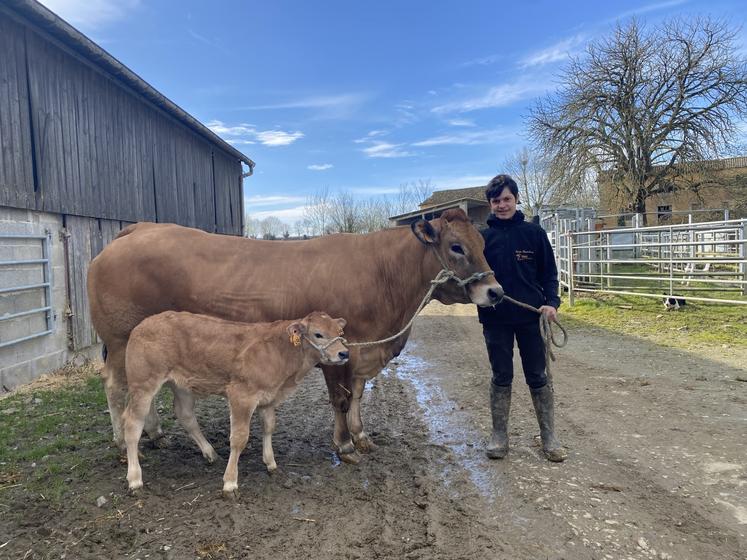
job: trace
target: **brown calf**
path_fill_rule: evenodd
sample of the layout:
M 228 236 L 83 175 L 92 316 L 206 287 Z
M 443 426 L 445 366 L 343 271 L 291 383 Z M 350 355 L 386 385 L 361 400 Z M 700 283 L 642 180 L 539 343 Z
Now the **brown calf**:
M 128 404 L 124 413 L 124 433 L 127 450 L 129 489 L 135 491 L 143 486 L 138 456 L 138 444 L 153 398 L 164 383 L 172 384 L 175 396 L 175 410 L 177 417 L 209 461 L 215 460 L 216 453 L 199 428 L 194 413 L 194 395 L 223 394 L 228 398 L 230 413 L 230 455 L 224 477 L 223 493 L 230 497 L 236 494 L 238 457 L 248 442 L 250 420 L 255 409 L 259 408 L 264 424 L 263 460 L 270 472 L 276 468 L 271 439 L 275 424 L 275 409 L 316 364 L 341 365 L 348 361 L 349 353 L 341 338 L 346 321 L 342 319 L 333 319 L 324 313 L 314 312 L 299 320 L 249 324 L 235 322 L 184 312 L 167 311 L 147 318 L 132 331 L 126 350 L 126 373 L 129 392 Z

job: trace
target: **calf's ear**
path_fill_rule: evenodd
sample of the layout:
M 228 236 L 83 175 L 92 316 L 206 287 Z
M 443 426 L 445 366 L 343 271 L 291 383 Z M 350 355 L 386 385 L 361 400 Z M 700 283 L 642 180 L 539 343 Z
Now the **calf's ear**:
M 423 243 L 427 245 L 437 244 L 439 237 L 438 233 L 428 221 L 420 219 L 411 224 L 411 228 L 416 237 Z
M 290 337 L 305 335 L 307 331 L 306 326 L 301 322 L 295 322 L 287 327 L 287 331 Z
M 339 319 L 335 319 L 335 320 L 338 324 L 341 330 L 346 326 L 347 322 L 344 318 L 337 318 Z

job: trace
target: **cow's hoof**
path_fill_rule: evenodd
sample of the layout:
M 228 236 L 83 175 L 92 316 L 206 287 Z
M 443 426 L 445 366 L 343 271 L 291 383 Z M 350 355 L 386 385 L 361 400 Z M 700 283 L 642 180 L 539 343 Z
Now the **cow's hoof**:
M 132 484 L 129 488 L 129 494 L 134 497 L 137 496 L 142 495 L 143 491 L 143 486 L 141 482 L 139 485 L 132 486 Z
M 214 449 L 210 448 L 209 450 L 203 452 L 203 457 L 209 462 L 207 463 L 213 464 L 217 458 L 218 456 Z
M 360 454 L 355 451 L 351 453 L 346 453 L 338 452 L 338 456 L 341 461 L 348 464 L 357 465 L 361 460 Z
M 355 440 L 355 448 L 360 452 L 366 454 L 376 451 L 378 447 L 368 435 L 363 435 L 363 436 Z
M 342 455 L 355 453 L 355 447 L 352 441 L 348 441 L 342 445 L 335 443 L 335 447 L 339 455 L 342 456 Z
M 274 463 L 270 465 L 266 465 L 267 471 L 270 475 L 273 475 L 277 470 L 277 465 L 278 464 Z
M 239 497 L 239 492 L 238 488 L 229 490 L 224 489 L 222 492 L 223 498 L 229 501 L 237 501 Z

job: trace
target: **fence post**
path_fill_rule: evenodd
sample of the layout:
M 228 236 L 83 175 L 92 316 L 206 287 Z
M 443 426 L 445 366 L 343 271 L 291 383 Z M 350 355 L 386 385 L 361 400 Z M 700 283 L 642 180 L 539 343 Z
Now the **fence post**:
M 747 242 L 747 220 L 743 220 L 741 228 L 739 237 L 741 237 L 738 250 L 740 261 L 739 266 L 741 278 L 743 282 L 747 282 L 747 248 L 745 245 Z M 747 284 L 742 284 L 742 295 L 747 296 Z
M 569 306 L 573 306 L 575 302 L 574 285 L 574 273 L 573 250 L 573 237 L 572 232 L 569 231 L 567 235 L 568 271 Z

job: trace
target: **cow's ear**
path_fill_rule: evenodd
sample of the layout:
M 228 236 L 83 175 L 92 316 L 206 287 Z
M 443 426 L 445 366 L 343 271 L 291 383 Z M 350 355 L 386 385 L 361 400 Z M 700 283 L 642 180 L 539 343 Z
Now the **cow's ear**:
M 411 228 L 416 237 L 423 243 L 427 245 L 437 244 L 439 237 L 438 233 L 428 221 L 420 219 L 411 224 Z
M 343 318 L 337 318 L 339 319 L 335 319 L 335 320 L 338 324 L 341 330 L 344 329 L 347 323 L 347 321 Z

